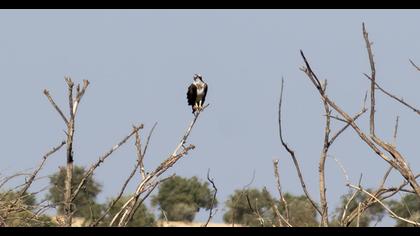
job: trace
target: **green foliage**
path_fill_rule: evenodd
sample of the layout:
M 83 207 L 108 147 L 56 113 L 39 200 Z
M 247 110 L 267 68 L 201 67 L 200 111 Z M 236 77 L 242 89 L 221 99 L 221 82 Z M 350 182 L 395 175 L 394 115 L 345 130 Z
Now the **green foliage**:
M 419 222 L 420 220 L 420 197 L 414 194 L 407 194 L 401 198 L 400 201 L 397 201 L 393 200 L 389 202 L 390 208 L 393 211 L 399 216 L 410 220 L 413 221 Z M 403 221 L 398 220 L 395 226 L 400 227 L 406 227 L 413 226 L 413 225 Z
M 75 199 L 73 203 L 75 207 L 74 217 L 82 217 L 88 220 L 95 219 L 100 215 L 101 209 L 101 205 L 95 202 L 96 196 L 100 193 L 101 189 L 101 185 L 93 179 L 93 176 L 90 176 L 87 180 L 84 188 L 80 191 L 78 195 Z M 61 167 L 59 171 L 50 177 L 50 182 L 51 186 L 49 190 L 49 194 L 47 195 L 47 199 L 58 206 L 57 208 L 58 214 L 63 214 L 64 210 L 64 190 L 66 174 L 66 168 Z M 78 166 L 74 166 L 73 171 L 72 186 L 72 190 L 74 191 L 86 172 L 85 168 Z
M 35 196 L 31 194 L 27 194 L 18 199 L 18 193 L 11 191 L 8 191 L 0 193 L 0 209 L 2 209 L 0 212 L 1 219 L 3 219 L 5 224 L 10 227 L 28 226 L 33 227 L 41 227 L 56 226 L 56 225 L 49 216 L 43 214 L 39 215 L 35 214 L 36 202 Z
M 384 208 L 378 203 L 374 203 L 362 213 L 359 217 L 359 227 L 367 227 L 373 222 L 377 222 L 381 221 L 385 213 Z M 339 206 L 335 211 L 335 215 L 330 223 L 330 226 L 340 226 L 340 222 L 345 206 L 348 202 L 353 194 L 354 193 L 348 193 L 341 196 L 341 202 Z M 347 210 L 347 215 L 358 208 L 359 203 L 361 203 L 369 198 L 369 196 L 361 192 L 358 192 L 353 199 L 349 204 Z M 350 223 L 349 227 L 353 227 L 357 226 L 357 222 L 356 218 Z M 372 192 L 368 189 L 367 191 Z
M 317 214 L 316 209 L 312 205 L 305 195 L 295 196 L 285 192 L 284 197 L 287 201 L 289 212 L 289 222 L 292 226 L 303 227 L 314 227 L 320 225 L 316 218 Z M 279 208 L 279 211 L 283 213 L 284 211 L 284 206 L 282 203 Z
M 226 208 L 229 210 L 223 215 L 224 222 L 229 223 L 233 222 L 249 226 L 261 226 L 260 220 L 258 218 L 248 204 L 250 203 L 253 209 L 259 212 L 264 221 L 264 226 L 270 226 L 273 218 L 273 213 L 271 209 L 271 201 L 275 201 L 274 200 L 267 191 L 261 191 L 257 189 L 248 189 L 244 191 L 240 190 L 235 190 L 234 194 L 230 196 L 226 202 Z
M 223 216 L 224 222 L 229 223 L 233 222 L 248 226 L 269 226 L 278 225 L 274 212 L 272 208 L 272 203 L 276 204 L 280 212 L 285 215 L 284 205 L 270 195 L 268 191 L 261 191 L 257 189 L 249 189 L 245 190 L 237 190 L 227 199 L 226 206 L 228 210 Z M 289 223 L 293 226 L 314 226 L 318 225 L 316 218 L 316 212 L 315 210 L 305 196 L 296 196 L 286 193 L 284 196 L 288 204 L 289 214 Z M 255 212 L 258 212 L 262 219 L 259 219 Z
M 196 177 L 188 178 L 184 178 L 176 176 L 167 180 L 160 185 L 158 194 L 152 197 L 152 206 L 158 206 L 164 213 L 159 214 L 161 219 L 167 218 L 168 220 L 175 221 L 193 221 L 196 213 L 201 208 L 210 209 L 211 207 L 213 196 L 212 192 L 209 188 L 207 182 L 201 183 Z M 217 199 L 213 205 L 217 206 Z
M 132 227 L 153 227 L 157 226 L 156 223 L 154 215 L 150 212 L 144 204 L 142 204 L 137 210 L 134 214 L 132 219 L 128 222 L 127 226 Z M 118 212 L 125 203 L 126 203 L 129 198 L 128 196 L 122 196 L 115 204 L 110 210 L 108 215 L 104 218 L 100 225 L 101 226 L 108 226 L 112 219 Z M 108 205 L 114 200 L 112 199 L 106 203 L 106 206 L 110 206 Z

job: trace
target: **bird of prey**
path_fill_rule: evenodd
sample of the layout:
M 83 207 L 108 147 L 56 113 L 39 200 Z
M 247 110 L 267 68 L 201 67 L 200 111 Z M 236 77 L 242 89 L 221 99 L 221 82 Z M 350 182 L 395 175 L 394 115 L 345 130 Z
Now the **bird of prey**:
M 203 81 L 202 76 L 199 74 L 195 74 L 193 78 L 193 82 L 188 88 L 187 95 L 188 105 L 192 105 L 192 113 L 194 114 L 197 110 L 201 110 L 205 101 L 206 96 L 208 88 L 207 84 Z

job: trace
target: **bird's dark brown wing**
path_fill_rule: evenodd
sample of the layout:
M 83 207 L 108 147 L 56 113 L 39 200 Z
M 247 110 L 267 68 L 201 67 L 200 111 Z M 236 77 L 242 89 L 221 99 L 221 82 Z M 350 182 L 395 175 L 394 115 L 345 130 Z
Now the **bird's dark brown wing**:
M 192 105 L 192 107 L 195 103 L 196 98 L 197 96 L 197 92 L 196 94 L 197 90 L 196 87 L 194 84 L 191 84 L 188 88 L 187 95 L 188 105 Z

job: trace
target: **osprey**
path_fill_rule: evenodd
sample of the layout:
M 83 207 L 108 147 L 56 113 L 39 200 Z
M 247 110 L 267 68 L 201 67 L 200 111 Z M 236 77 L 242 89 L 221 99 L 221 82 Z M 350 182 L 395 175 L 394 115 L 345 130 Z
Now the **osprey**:
M 202 81 L 202 76 L 198 74 L 195 74 L 193 79 L 194 79 L 193 83 L 188 87 L 187 97 L 188 101 L 188 105 L 192 105 L 192 113 L 193 113 L 198 110 L 201 110 L 203 105 L 205 101 L 206 96 L 208 87 L 206 83 Z

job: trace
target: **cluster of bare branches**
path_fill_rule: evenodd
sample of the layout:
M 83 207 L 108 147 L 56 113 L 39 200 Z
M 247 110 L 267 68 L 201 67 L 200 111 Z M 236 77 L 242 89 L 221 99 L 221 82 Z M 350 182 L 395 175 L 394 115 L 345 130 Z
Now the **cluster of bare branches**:
M 320 226 L 329 226 L 328 203 L 326 196 L 325 165 L 326 158 L 328 157 L 328 150 L 340 134 L 350 126 L 365 144 L 380 158 L 389 164 L 390 167 L 384 175 L 380 184 L 375 190 L 370 192 L 361 186 L 360 181 L 358 185 L 354 185 L 349 182 L 346 183 L 353 193 L 344 207 L 340 223 L 343 226 L 349 226 L 352 222 L 356 221 L 358 226 L 359 219 L 361 214 L 374 204 L 380 204 L 389 214 L 393 218 L 418 226 L 419 222 L 412 221 L 399 216 L 392 211 L 383 201 L 401 191 L 414 194 L 420 197 L 420 187 L 416 179 L 419 175 L 415 175 L 410 168 L 406 159 L 396 147 L 396 140 L 398 125 L 398 115 L 394 131 L 394 139 L 393 143 L 387 143 L 375 134 L 375 89 L 379 90 L 389 97 L 412 110 L 417 114 L 420 114 L 418 109 L 384 89 L 378 83 L 376 77 L 376 69 L 370 40 L 364 24 L 363 25 L 363 35 L 366 45 L 371 72 L 370 75 L 365 74 L 363 75 L 371 81 L 370 90 L 370 106 L 369 133 L 364 132 L 356 123 L 356 120 L 368 110 L 366 106 L 367 93 L 365 96 L 362 109 L 356 114 L 352 116 L 346 112 L 335 102 L 327 95 L 327 81 L 320 81 L 310 65 L 302 50 L 300 51 L 305 65 L 301 69 L 306 75 L 318 92 L 324 107 L 325 117 L 324 141 L 320 157 L 319 166 L 319 181 L 320 203 L 318 204 L 310 195 L 307 189 L 295 152 L 285 143 L 282 133 L 281 109 L 283 94 L 283 79 L 282 81 L 279 105 L 279 128 L 280 140 L 282 145 L 292 158 L 295 167 L 303 190 L 307 198 L 318 213 L 321 219 Z M 283 221 L 287 223 L 289 211 L 287 207 L 287 203 L 282 195 L 277 167 L 278 160 L 274 160 L 275 178 L 276 178 L 281 201 L 285 206 L 285 217 L 280 212 L 276 213 Z M 384 187 L 386 181 L 390 173 L 393 169 L 397 170 L 404 180 L 401 185 L 394 187 Z M 350 203 L 359 192 L 368 195 L 364 201 L 359 203 L 358 207 L 350 212 L 346 212 Z M 345 123 L 342 128 L 332 135 L 330 127 L 331 122 L 331 118 Z M 411 64 L 418 70 L 420 69 L 410 60 Z M 331 115 L 335 111 L 338 115 Z M 411 188 L 406 188 L 408 184 Z
M 29 222 L 27 218 L 33 220 L 37 220 L 40 215 L 47 209 L 58 207 L 56 205 L 43 202 L 30 206 L 25 203 L 25 198 L 38 193 L 28 193 L 28 190 L 37 178 L 40 171 L 44 166 L 49 156 L 56 152 L 66 144 L 66 171 L 64 188 L 62 192 L 64 201 L 60 203 L 63 207 L 65 214 L 61 217 L 55 217 L 60 226 L 72 226 L 73 216 L 77 208 L 75 200 L 80 192 L 84 189 L 89 178 L 93 175 L 94 171 L 118 149 L 128 141 L 131 137 L 135 136 L 136 159 L 136 163 L 132 171 L 123 184 L 121 190 L 117 196 L 108 206 L 101 216 L 90 222 L 89 226 L 98 226 L 110 212 L 111 209 L 124 193 L 128 184 L 136 173 L 140 174 L 141 179 L 137 186 L 136 191 L 132 193 L 130 198 L 112 218 L 109 226 L 126 226 L 131 219 L 138 208 L 151 193 L 159 184 L 172 176 L 165 178 L 159 178 L 164 173 L 191 150 L 196 147 L 191 144 L 185 146 L 189 136 L 199 116 L 208 106 L 208 104 L 196 112 L 185 133 L 176 147 L 172 154 L 152 171 L 146 171 L 144 164 L 144 160 L 151 136 L 157 124 L 155 123 L 148 136 L 143 149 L 140 134 L 140 130 L 144 128 L 144 124 L 134 125 L 132 131 L 113 147 L 99 157 L 87 170 L 79 183 L 74 184 L 73 173 L 74 160 L 78 160 L 74 156 L 73 145 L 75 130 L 75 120 L 80 103 L 89 85 L 89 80 L 84 80 L 82 87 L 79 83 L 74 90 L 75 85 L 70 77 L 65 77 L 68 93 L 69 111 L 67 116 L 54 100 L 47 89 L 43 90 L 45 95 L 64 122 L 66 126 L 66 139 L 44 155 L 40 164 L 32 173 L 20 173 L 0 179 L 0 188 L 15 177 L 26 176 L 25 183 L 0 195 L 0 226 L 8 226 L 7 222 L 13 220 L 11 217 L 15 217 L 17 213 L 23 212 L 27 213 L 24 218 L 21 214 L 18 216 L 22 222 Z M 6 201 L 6 198 L 18 188 L 17 194 L 12 196 L 11 200 Z

